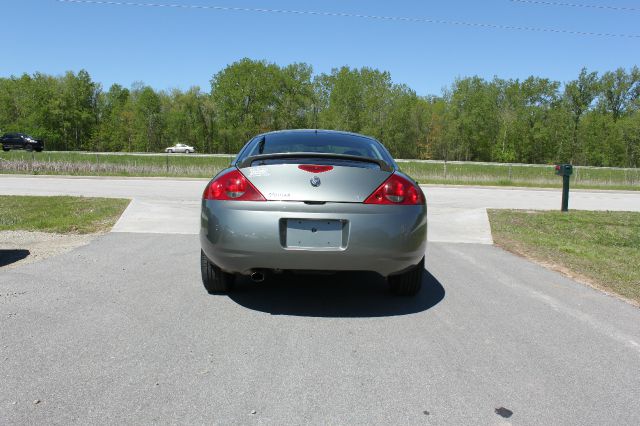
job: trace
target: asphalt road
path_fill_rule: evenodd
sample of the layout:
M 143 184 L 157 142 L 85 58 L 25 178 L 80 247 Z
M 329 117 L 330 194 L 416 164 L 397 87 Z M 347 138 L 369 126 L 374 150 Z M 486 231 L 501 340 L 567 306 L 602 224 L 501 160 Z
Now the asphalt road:
M 261 284 L 243 281 L 231 296 L 210 296 L 203 290 L 199 274 L 199 246 L 190 214 L 195 213 L 204 182 L 136 179 L 80 179 L 0 177 L 0 193 L 132 197 L 135 201 L 119 223 L 121 232 L 112 232 L 76 250 L 35 263 L 0 270 L 0 424 L 123 424 L 513 424 L 640 425 L 640 309 L 632 306 L 487 244 L 480 221 L 487 208 L 557 208 L 558 191 L 506 189 L 426 187 L 430 205 L 430 233 L 423 291 L 414 299 L 392 297 L 379 277 L 367 274 L 346 274 L 335 277 L 292 276 Z M 573 201 L 576 208 L 640 210 L 640 193 L 576 191 Z M 467 239 L 467 244 L 436 242 L 454 219 L 463 228 L 452 240 Z M 161 219 L 167 214 L 186 214 L 188 227 Z
M 0 271 L 0 424 L 306 424 L 617 424 L 640 425 L 640 310 L 489 245 L 431 243 L 428 249 L 425 288 L 416 299 L 391 297 L 380 278 L 365 274 L 350 274 L 333 278 L 295 276 L 260 285 L 244 282 L 232 296 L 208 296 L 199 278 L 197 237 L 189 235 L 111 233 L 80 249 L 40 262 Z M 508 419 L 496 413 L 501 407 L 513 413 Z

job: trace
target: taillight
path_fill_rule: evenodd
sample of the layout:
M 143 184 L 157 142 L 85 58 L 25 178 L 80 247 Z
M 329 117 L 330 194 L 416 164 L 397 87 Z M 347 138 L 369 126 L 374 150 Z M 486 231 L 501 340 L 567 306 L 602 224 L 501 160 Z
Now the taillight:
M 267 201 L 264 197 L 239 170 L 235 169 L 220 176 L 211 182 L 205 189 L 203 195 L 203 199 L 210 200 L 224 200 L 247 201 Z
M 306 171 L 312 173 L 321 173 L 329 171 L 333 169 L 333 166 L 327 165 L 299 165 L 298 168 L 304 171 Z
M 379 204 L 402 205 L 416 205 L 424 202 L 424 197 L 420 188 L 409 180 L 396 174 L 393 174 L 384 182 L 365 200 L 364 204 Z

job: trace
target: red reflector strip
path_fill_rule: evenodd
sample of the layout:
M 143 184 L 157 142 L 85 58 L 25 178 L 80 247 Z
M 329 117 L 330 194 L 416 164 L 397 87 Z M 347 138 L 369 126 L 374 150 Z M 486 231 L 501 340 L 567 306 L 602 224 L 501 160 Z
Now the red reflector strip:
M 312 173 L 321 173 L 329 171 L 333 169 L 333 166 L 327 165 L 299 165 L 298 168 L 304 171 Z

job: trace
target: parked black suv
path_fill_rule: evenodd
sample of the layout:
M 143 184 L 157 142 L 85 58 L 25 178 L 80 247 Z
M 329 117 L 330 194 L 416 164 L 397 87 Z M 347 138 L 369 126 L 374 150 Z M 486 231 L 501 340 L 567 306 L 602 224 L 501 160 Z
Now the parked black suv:
M 23 149 L 29 151 L 34 151 L 41 152 L 44 148 L 44 142 L 41 140 L 37 140 L 25 134 L 21 133 L 6 133 L 0 138 L 0 142 L 2 146 L 3 151 L 8 151 L 11 149 Z

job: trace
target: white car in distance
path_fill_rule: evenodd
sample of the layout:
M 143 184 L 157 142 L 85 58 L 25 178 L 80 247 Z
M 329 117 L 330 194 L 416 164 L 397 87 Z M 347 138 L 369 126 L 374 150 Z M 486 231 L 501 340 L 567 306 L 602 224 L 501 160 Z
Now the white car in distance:
M 165 151 L 167 153 L 191 153 L 195 152 L 195 148 L 194 147 L 183 144 L 177 144 L 173 146 L 166 148 Z

